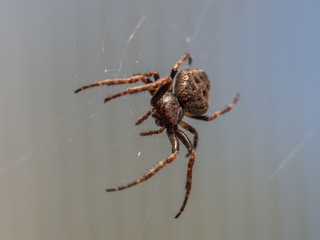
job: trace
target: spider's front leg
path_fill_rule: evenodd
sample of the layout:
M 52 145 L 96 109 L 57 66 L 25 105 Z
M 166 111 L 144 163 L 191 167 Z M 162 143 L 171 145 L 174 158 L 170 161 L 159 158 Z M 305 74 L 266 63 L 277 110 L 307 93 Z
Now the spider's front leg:
M 140 81 L 144 82 L 145 84 L 152 83 L 152 82 L 149 77 L 153 77 L 152 76 L 157 80 L 159 79 L 159 75 L 158 72 L 151 71 L 146 73 L 140 74 L 134 74 L 132 77 L 128 78 L 121 78 L 111 79 L 107 79 L 97 82 L 83 86 L 80 88 L 74 91 L 74 93 L 77 93 L 88 88 L 95 87 L 95 86 L 110 85 L 130 84 Z
M 153 108 L 149 110 L 143 117 L 139 118 L 137 122 L 136 121 L 135 125 L 138 125 L 147 119 L 151 114 L 152 113 L 155 111 L 155 108 Z
M 138 93 L 144 91 L 152 91 L 156 89 L 160 88 L 165 85 L 168 84 L 170 85 L 172 81 L 173 80 L 169 77 L 164 77 L 157 80 L 157 81 L 153 83 L 149 83 L 145 85 L 139 86 L 131 87 L 123 91 L 113 95 L 109 96 L 108 97 L 104 99 L 104 102 L 110 101 L 110 100 L 127 94 L 131 94 Z
M 154 71 L 150 72 L 142 74 L 140 73 L 132 75 L 134 76 L 139 75 L 143 75 L 147 76 L 147 82 L 146 80 L 145 84 L 150 83 L 152 83 L 151 79 L 148 77 L 152 77 L 153 76 L 155 81 L 158 81 L 156 80 L 160 79 L 160 77 L 158 73 L 159 72 L 155 72 Z M 156 90 L 154 89 L 150 90 L 149 91 L 152 96 L 155 94 Z
M 129 84 L 134 83 L 138 81 L 141 81 L 147 83 L 147 81 L 148 77 L 144 75 L 136 75 L 129 78 L 128 78 L 108 79 L 97 82 L 90 84 L 84 86 L 74 91 L 74 93 L 77 93 L 88 88 L 95 87 L 95 86 L 110 85 Z

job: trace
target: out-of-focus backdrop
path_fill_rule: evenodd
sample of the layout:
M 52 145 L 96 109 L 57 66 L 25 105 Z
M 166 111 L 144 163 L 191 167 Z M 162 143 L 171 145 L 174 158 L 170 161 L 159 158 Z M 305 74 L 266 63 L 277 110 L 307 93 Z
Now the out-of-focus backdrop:
M 319 1 L 277 0 L 224 0 L 174 1 L 170 0 L 134 1 L 79 1 L 51 0 L 11 1 L 3 0 L 0 9 L 1 42 L 0 49 L 0 194 L 0 239 L 50 240 L 115 239 L 215 239 L 238 240 L 317 239 L 320 235 L 320 128 L 319 93 L 320 88 Z M 186 150 L 181 145 L 181 153 L 175 161 L 146 182 L 122 192 L 106 193 L 105 188 L 120 185 L 139 177 L 150 167 L 170 154 L 171 147 L 165 133 L 141 138 L 138 132 L 157 129 L 152 118 L 137 127 L 134 122 L 150 108 L 148 93 L 126 96 L 104 104 L 104 96 L 124 90 L 127 86 L 99 87 L 76 94 L 72 92 L 83 85 L 107 78 L 127 77 L 132 74 L 155 70 L 164 76 L 169 74 L 172 66 L 185 51 L 193 55 L 192 67 L 204 69 L 212 81 L 210 114 L 230 103 L 238 91 L 242 96 L 233 110 L 212 122 L 203 122 L 185 118 L 200 134 L 190 199 L 180 219 L 173 219 L 183 200 L 187 165 Z

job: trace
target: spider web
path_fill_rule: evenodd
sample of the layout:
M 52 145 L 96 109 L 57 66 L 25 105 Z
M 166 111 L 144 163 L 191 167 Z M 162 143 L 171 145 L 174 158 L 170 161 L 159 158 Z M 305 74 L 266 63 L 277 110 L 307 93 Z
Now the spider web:
M 48 174 L 48 179 L 70 185 L 63 191 L 69 202 L 75 202 L 75 198 L 68 195 L 67 191 L 84 192 L 76 195 L 78 199 L 86 199 L 72 209 L 72 230 L 84 229 L 92 219 L 98 219 L 95 223 L 101 234 L 111 236 L 122 221 L 118 216 L 139 217 L 129 228 L 128 233 L 121 233 L 124 239 L 134 236 L 138 239 L 150 238 L 151 233 L 155 236 L 163 236 L 154 226 L 158 226 L 155 218 L 169 219 L 167 224 L 174 224 L 173 217 L 183 200 L 185 175 L 187 164 L 184 146 L 180 147 L 180 153 L 176 161 L 151 179 L 151 183 L 120 194 L 106 195 L 104 188 L 122 184 L 140 177 L 148 168 L 170 154 L 171 147 L 165 134 L 149 137 L 140 137 L 138 132 L 157 129 L 152 118 L 137 127 L 134 122 L 150 108 L 148 93 L 127 96 L 102 104 L 106 95 L 121 91 L 128 86 L 93 88 L 74 95 L 72 91 L 82 85 L 107 78 L 126 77 L 138 72 L 159 71 L 160 76 L 168 75 L 172 66 L 184 52 L 189 51 L 193 57 L 193 67 L 203 68 L 212 79 L 211 112 L 215 111 L 230 103 L 236 92 L 242 93 L 239 103 L 234 110 L 213 123 L 198 122 L 189 119 L 185 120 L 197 129 L 200 136 L 191 194 L 187 210 L 181 217 L 193 215 L 198 221 L 205 212 L 217 213 L 218 219 L 203 218 L 194 229 L 194 236 L 188 231 L 178 233 L 186 239 L 209 235 L 209 228 L 220 234 L 218 238 L 227 240 L 229 229 L 220 230 L 223 224 L 244 229 L 249 226 L 244 223 L 236 225 L 237 216 L 247 216 L 236 207 L 232 199 L 239 204 L 243 203 L 243 209 L 249 209 L 244 203 L 251 191 L 240 184 L 251 186 L 254 190 L 270 188 L 279 181 L 285 182 L 291 171 L 299 172 L 297 168 L 307 169 L 312 159 L 305 152 L 314 146 L 319 137 L 318 128 L 314 122 L 292 133 L 291 129 L 299 129 L 299 120 L 294 120 L 288 124 L 270 117 L 266 112 L 274 112 L 281 116 L 283 108 L 294 119 L 290 111 L 291 103 L 277 90 L 282 88 L 282 75 L 277 79 L 273 76 L 263 77 L 264 69 L 259 69 L 256 75 L 242 75 L 241 68 L 249 66 L 239 64 L 240 58 L 233 59 L 234 55 L 252 54 L 249 47 L 241 52 L 237 42 L 255 44 L 248 39 L 237 39 L 243 31 L 249 31 L 246 27 L 257 8 L 269 7 L 265 1 L 249 1 L 242 9 L 240 4 L 207 0 L 195 4 L 191 1 L 159 3 L 157 11 L 148 6 L 142 11 L 131 4 L 125 6 L 137 15 L 121 14 L 123 8 L 115 7 L 114 13 L 105 14 L 93 5 L 79 6 L 75 2 L 65 15 L 70 16 L 73 54 L 72 65 L 65 62 L 72 74 L 57 77 L 64 80 L 58 89 L 48 88 L 46 92 L 60 92 L 52 95 L 43 93 L 40 99 L 52 98 L 61 105 L 54 114 L 41 114 L 41 121 L 33 115 L 37 131 L 31 132 L 25 131 L 23 135 L 31 137 L 17 152 L 1 163 L 0 178 L 7 180 L 14 176 L 31 168 L 37 177 Z M 285 96 L 289 98 L 298 95 L 298 82 L 287 84 L 292 93 Z M 261 131 L 256 123 L 266 123 L 263 118 L 275 123 L 268 125 L 270 131 Z M 217 7 L 234 12 L 235 18 L 221 18 L 222 14 L 232 14 L 218 11 Z M 86 14 L 100 16 L 93 19 L 79 20 Z M 112 218 L 105 218 L 114 212 L 113 205 L 120 207 Z M 255 201 L 252 205 L 256 212 L 260 212 L 259 204 Z M 279 149 L 269 140 L 275 138 L 279 141 Z M 263 193 L 259 192 L 255 197 L 263 202 Z M 265 225 L 274 232 L 270 221 L 266 220 Z M 251 239 L 243 233 L 236 239 Z M 102 231 L 105 227 L 103 223 L 107 223 L 109 233 Z M 54 167 L 52 174 L 44 165 Z M 130 207 L 126 206 L 124 199 L 130 199 Z M 192 224 L 185 217 L 183 224 Z M 20 99 L 25 109 L 31 108 L 27 105 Z M 42 40 L 43 45 L 48 44 L 50 40 Z M 301 103 L 296 99 L 293 105 L 297 106 Z M 247 223 L 256 216 L 249 215 Z M 77 239 L 83 239 L 91 236 L 78 236 Z M 282 203 L 290 203 L 285 196 Z M 59 171 L 59 177 L 52 176 Z M 237 123 L 248 124 L 240 127 Z M 139 194 L 143 194 L 143 198 L 139 199 Z M 259 140 L 266 137 L 266 142 Z M 228 4 L 236 5 L 229 8 Z M 250 27 L 256 27 L 253 22 Z M 306 162 L 301 161 L 305 156 Z

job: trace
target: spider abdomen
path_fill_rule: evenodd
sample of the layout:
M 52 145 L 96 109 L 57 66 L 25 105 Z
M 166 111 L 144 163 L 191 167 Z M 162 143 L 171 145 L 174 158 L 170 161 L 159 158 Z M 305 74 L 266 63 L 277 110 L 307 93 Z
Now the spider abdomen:
M 210 83 L 209 79 L 205 72 L 201 69 L 186 69 L 179 72 L 177 76 L 175 81 L 174 88 L 175 93 L 178 98 L 181 105 L 185 110 L 188 113 L 195 116 L 200 115 L 206 113 L 209 107 Z

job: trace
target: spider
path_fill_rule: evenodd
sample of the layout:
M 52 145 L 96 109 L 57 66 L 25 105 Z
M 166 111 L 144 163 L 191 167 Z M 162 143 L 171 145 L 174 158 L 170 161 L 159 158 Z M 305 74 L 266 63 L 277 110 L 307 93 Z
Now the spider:
M 141 177 L 125 185 L 106 189 L 107 192 L 117 191 L 126 189 L 143 182 L 153 176 L 164 167 L 175 160 L 178 154 L 179 148 L 179 139 L 187 149 L 189 160 L 187 170 L 187 175 L 185 189 L 185 197 L 179 211 L 175 216 L 177 219 L 183 211 L 187 203 L 191 189 L 193 167 L 195 160 L 195 151 L 198 141 L 198 131 L 181 119 L 185 116 L 204 121 L 211 121 L 232 109 L 240 98 L 238 93 L 232 103 L 210 115 L 204 115 L 207 111 L 209 107 L 209 101 L 210 81 L 205 72 L 201 69 L 187 69 L 183 70 L 178 73 L 178 70 L 187 59 L 190 66 L 192 59 L 189 53 L 186 53 L 173 65 L 170 76 L 160 77 L 158 72 L 153 71 L 141 74 L 135 74 L 129 78 L 124 78 L 108 79 L 87 85 L 75 90 L 75 94 L 90 87 L 105 85 L 130 84 L 140 81 L 145 85 L 130 87 L 123 91 L 107 97 L 103 100 L 106 102 L 118 97 L 128 94 L 132 94 L 145 91 L 149 91 L 152 97 L 150 103 L 152 108 L 134 124 L 139 125 L 144 121 L 152 114 L 156 124 L 160 128 L 156 130 L 140 133 L 141 136 L 153 135 L 162 133 L 165 129 L 170 142 L 172 146 L 172 154 L 159 162 Z M 193 144 L 184 132 L 178 128 L 178 125 L 193 134 Z M 149 78 L 154 77 L 154 82 Z

